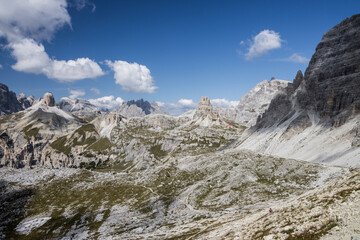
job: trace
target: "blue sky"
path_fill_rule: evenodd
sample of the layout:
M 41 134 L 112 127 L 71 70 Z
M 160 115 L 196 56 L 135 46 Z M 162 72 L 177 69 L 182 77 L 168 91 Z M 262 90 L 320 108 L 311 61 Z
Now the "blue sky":
M 216 1 L 184 0 L 180 1 L 138 0 L 121 1 L 117 0 L 92 1 L 88 0 L 52 0 L 34 7 L 26 0 L 0 1 L 0 42 L 2 46 L 0 50 L 0 81 L 17 93 L 23 92 L 40 98 L 46 90 L 53 92 L 57 100 L 67 96 L 97 99 L 107 95 L 126 100 L 143 98 L 147 100 L 174 104 L 172 107 L 191 106 L 203 96 L 207 96 L 211 99 L 223 99 L 237 101 L 260 81 L 273 77 L 292 81 L 298 69 L 304 70 L 323 34 L 332 27 L 347 17 L 359 13 L 360 1 Z M 38 17 L 39 12 L 31 9 L 41 9 L 49 15 Z M 21 12 L 21 8 L 26 9 L 26 13 Z M 261 35 L 265 38 L 261 43 Z M 258 43 L 255 36 L 259 36 Z

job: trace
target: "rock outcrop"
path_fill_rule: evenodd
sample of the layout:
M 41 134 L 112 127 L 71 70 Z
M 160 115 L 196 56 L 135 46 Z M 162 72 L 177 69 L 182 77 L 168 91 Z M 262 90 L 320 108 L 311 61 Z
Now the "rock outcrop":
M 155 102 L 151 103 L 142 99 L 136 101 L 134 100 L 129 101 L 122 104 L 117 110 L 122 116 L 127 117 L 142 117 L 151 114 L 167 114 L 166 112 L 162 111 L 159 107 Z
M 219 119 L 219 115 L 218 113 L 213 107 L 210 102 L 210 99 L 207 97 L 201 97 L 201 98 L 195 113 L 194 118 L 200 118 L 208 117 L 215 120 Z
M 23 108 L 17 99 L 16 95 L 14 92 L 10 91 L 6 85 L 0 83 L 0 116 L 17 112 L 23 110 Z
M 296 76 L 293 85 L 289 85 L 284 91 L 273 98 L 269 107 L 258 120 L 255 126 L 247 132 L 246 136 L 241 141 L 240 148 L 249 149 L 265 153 L 313 161 L 344 165 L 359 166 L 360 162 L 356 160 L 360 153 L 357 142 L 359 138 L 360 131 L 359 127 L 360 117 L 360 44 L 358 40 L 360 36 L 360 14 L 346 19 L 325 33 L 315 52 L 303 77 L 299 71 Z
M 55 102 L 55 100 L 53 94 L 50 92 L 48 92 L 44 94 L 43 99 L 45 105 L 52 107 L 56 105 Z

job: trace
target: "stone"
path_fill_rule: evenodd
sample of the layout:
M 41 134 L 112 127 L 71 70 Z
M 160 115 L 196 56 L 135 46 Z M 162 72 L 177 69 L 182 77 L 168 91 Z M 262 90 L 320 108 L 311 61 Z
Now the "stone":
M 131 117 L 142 117 L 151 114 L 167 114 L 165 111 L 161 110 L 159 106 L 154 102 L 151 103 L 142 99 L 138 100 L 133 100 L 123 103 L 117 110 L 121 115 L 128 118 Z
M 214 109 L 210 102 L 210 99 L 207 97 L 201 97 L 201 98 L 195 113 L 194 118 L 205 117 L 209 117 L 213 119 L 219 119 L 219 115 L 217 111 Z
M 293 88 L 296 90 L 300 85 L 304 78 L 303 74 L 301 70 L 298 70 L 298 71 L 294 80 L 293 81 Z
M 10 91 L 6 85 L 0 83 L 0 116 L 3 115 L 14 113 L 20 111 L 24 109 L 17 99 L 17 98 L 14 92 Z
M 46 92 L 48 93 L 45 93 L 43 97 L 43 102 L 44 100 L 45 105 L 52 107 L 55 106 L 55 100 L 53 94 L 50 92 Z

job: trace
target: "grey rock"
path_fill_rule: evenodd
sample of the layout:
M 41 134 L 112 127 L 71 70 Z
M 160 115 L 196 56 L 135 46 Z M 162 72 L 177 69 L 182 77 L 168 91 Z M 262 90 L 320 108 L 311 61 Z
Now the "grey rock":
M 10 91 L 6 85 L 0 83 L 0 116 L 17 112 L 23 110 L 23 108 L 19 102 L 18 101 L 16 96 L 14 92 Z
M 136 101 L 134 100 L 129 101 L 122 104 L 117 110 L 122 116 L 127 117 L 142 117 L 151 114 L 167 114 L 166 112 L 160 109 L 160 108 L 155 102 L 151 103 L 142 99 Z
M 51 107 L 56 105 L 55 102 L 55 100 L 53 94 L 50 92 L 48 92 L 44 94 L 43 98 L 45 105 L 50 106 L 51 106 Z
M 62 98 L 61 97 L 59 104 L 58 103 L 59 108 L 63 110 L 73 114 L 80 117 L 84 117 L 92 119 L 102 114 L 102 111 L 97 107 L 89 102 L 88 100 L 84 99 L 78 99 L 74 100 L 66 97 Z
M 203 117 L 201 118 L 208 117 L 215 120 L 219 118 L 219 114 L 218 113 L 213 107 L 210 102 L 210 99 L 207 97 L 201 97 L 201 98 L 195 113 L 194 118 L 198 118 Z
M 18 102 L 20 103 L 23 109 L 29 108 L 31 105 L 32 107 L 32 105 L 34 101 L 34 97 L 32 96 L 31 95 L 28 99 L 24 93 L 20 93 L 17 97 Z

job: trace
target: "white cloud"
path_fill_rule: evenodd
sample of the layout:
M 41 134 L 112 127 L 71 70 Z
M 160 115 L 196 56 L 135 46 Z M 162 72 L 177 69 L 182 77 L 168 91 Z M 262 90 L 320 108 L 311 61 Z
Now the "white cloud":
M 288 61 L 298 63 L 307 63 L 311 60 L 307 58 L 299 55 L 296 53 L 292 54 L 287 60 Z
M 192 101 L 194 100 L 188 99 L 179 99 L 178 101 L 173 103 L 169 102 L 164 102 L 156 101 L 157 105 L 162 109 L 168 112 L 172 115 L 179 115 L 183 113 L 196 108 L 197 106 L 197 104 Z
M 87 78 L 95 78 L 103 75 L 104 73 L 98 64 L 88 58 L 78 58 L 75 60 L 62 60 L 50 59 L 41 41 L 45 40 L 49 41 L 57 30 L 66 24 L 71 25 L 70 17 L 66 8 L 67 4 L 66 0 L 49 0 L 45 1 L 35 0 L 0 0 L 0 37 L 5 38 L 8 42 L 7 47 L 12 50 L 11 54 L 17 61 L 12 67 L 14 70 L 28 73 L 43 74 L 52 79 L 56 79 L 62 82 L 71 82 Z
M 178 99 L 178 103 L 182 106 L 191 107 L 196 107 L 196 105 L 193 101 L 192 99 L 181 99 L 179 101 Z
M 12 56 L 18 61 L 12 67 L 14 70 L 29 73 L 33 73 L 37 74 L 44 73 L 45 69 L 50 65 L 51 61 L 44 49 L 44 47 L 42 44 L 38 44 L 32 39 L 26 38 L 14 43 L 10 43 L 9 46 L 12 50 Z
M 100 90 L 96 88 L 91 88 L 90 90 L 95 94 L 99 95 L 100 94 Z
M 0 64 L 0 69 L 4 68 L 2 67 L 4 66 Z
M 86 94 L 84 90 L 76 90 L 68 89 L 69 94 L 70 92 L 69 98 L 73 99 L 77 99 L 77 98 L 85 95 Z
M 250 47 L 248 51 L 245 55 L 246 59 L 249 60 L 267 53 L 268 51 L 282 47 L 281 46 L 281 42 L 283 41 L 280 36 L 280 34 L 274 31 L 270 30 L 264 30 L 254 37 L 251 43 Z
M 48 0 L 44 1 L 38 0 L 0 0 L 0 37 L 6 37 L 10 42 L 14 41 L 18 41 L 24 38 L 29 37 L 38 40 L 51 40 L 53 33 L 66 24 L 70 25 L 70 17 L 67 10 L 66 11 L 67 4 L 66 0 Z
M 114 96 L 105 96 L 100 98 L 94 99 L 89 99 L 89 102 L 94 105 L 101 109 L 105 109 L 112 110 L 119 107 L 124 101 L 122 98 L 118 97 L 117 96 L 116 100 Z
M 56 60 L 52 60 L 47 72 L 44 73 L 50 78 L 56 79 L 62 82 L 71 82 L 83 79 L 90 78 L 95 78 L 104 75 L 103 71 L 97 63 L 92 60 L 88 58 L 77 58 L 79 59 L 66 61 L 62 60 L 60 61 Z
M 225 99 L 212 99 L 210 100 L 212 105 L 213 105 L 213 107 L 229 108 L 236 107 L 239 103 L 239 101 L 233 101 Z
M 51 59 L 45 51 L 44 47 L 41 43 L 37 43 L 32 39 L 26 38 L 14 43 L 10 43 L 9 46 L 12 50 L 12 56 L 18 61 L 11 67 L 15 70 L 28 73 L 41 74 L 47 75 L 46 76 L 51 79 L 56 79 L 62 82 L 72 82 L 87 78 L 95 78 L 103 75 L 104 73 L 98 64 L 88 58 L 79 58 L 75 60 L 62 61 Z
M 124 91 L 135 92 L 139 93 L 140 92 L 153 93 L 158 88 L 154 85 L 154 81 L 151 75 L 150 71 L 146 66 L 135 63 L 130 63 L 123 61 L 118 60 L 114 62 L 106 61 L 107 65 L 115 72 L 114 76 L 115 80 L 115 83 L 120 85 Z

